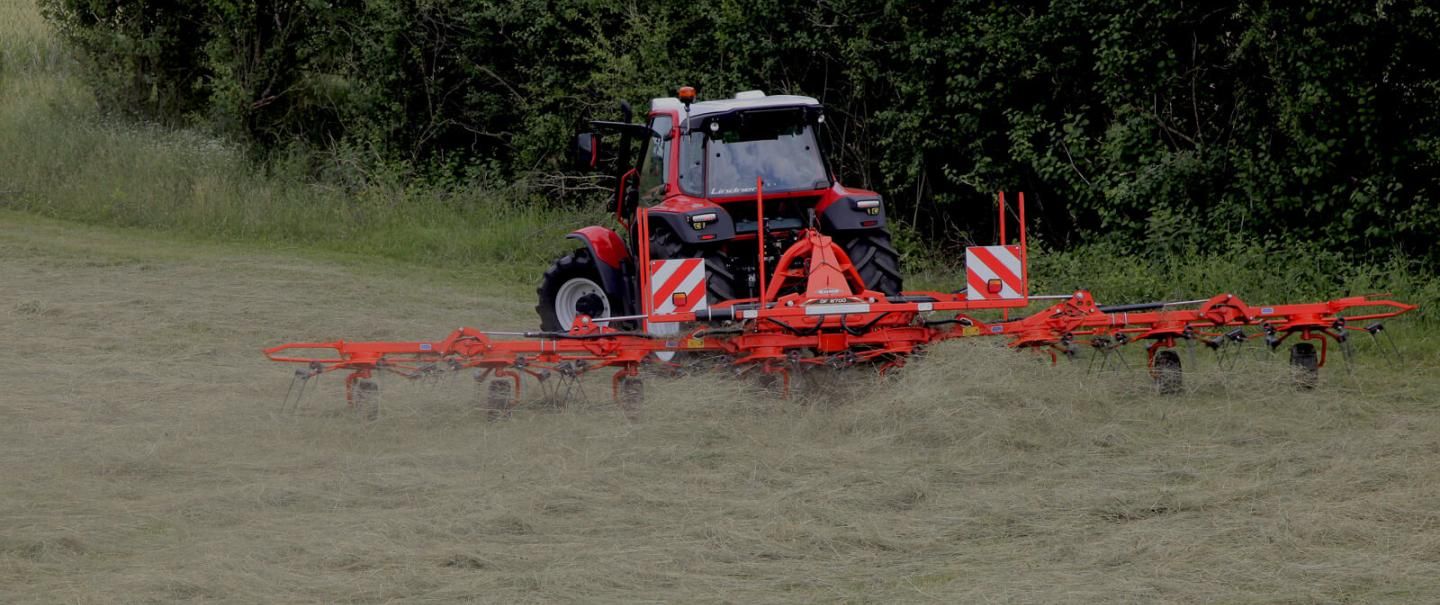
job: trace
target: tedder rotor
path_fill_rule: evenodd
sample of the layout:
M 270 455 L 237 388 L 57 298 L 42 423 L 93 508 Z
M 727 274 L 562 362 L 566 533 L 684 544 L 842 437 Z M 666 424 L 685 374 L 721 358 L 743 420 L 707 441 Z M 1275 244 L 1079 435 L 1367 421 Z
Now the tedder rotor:
M 871 367 L 882 374 L 904 365 L 914 354 L 935 343 L 955 338 L 994 337 L 1006 339 L 1010 347 L 1041 352 L 1055 361 L 1088 345 L 1104 359 L 1126 344 L 1144 343 L 1149 371 L 1161 393 L 1178 393 L 1182 382 L 1178 343 L 1200 343 L 1223 355 L 1247 341 L 1261 339 L 1272 351 L 1293 338 L 1290 359 L 1302 388 L 1314 387 L 1317 369 L 1326 365 L 1332 343 L 1349 356 L 1351 334 L 1382 335 L 1382 320 L 1413 310 L 1415 306 L 1377 296 L 1354 296 L 1319 302 L 1255 306 L 1227 293 L 1200 300 L 1101 307 L 1085 290 L 1060 295 L 1032 296 L 1029 292 L 1023 194 L 1019 194 L 1019 243 L 967 248 L 964 288 L 951 292 L 918 291 L 884 292 L 871 286 L 836 237 L 823 233 L 815 220 L 792 231 L 789 245 L 778 255 L 768 255 L 765 181 L 759 179 L 751 199 L 757 229 L 749 240 L 759 272 L 754 296 L 710 301 L 706 258 L 653 258 L 651 245 L 638 244 L 638 314 L 595 316 L 578 312 L 565 328 L 523 332 L 492 332 L 467 326 L 435 341 L 391 342 L 347 341 L 287 343 L 264 350 L 272 361 L 302 364 L 291 389 L 327 372 L 344 372 L 347 402 L 363 409 L 377 393 L 372 377 L 384 373 L 415 379 L 471 369 L 485 391 L 491 416 L 505 414 L 519 406 L 528 380 L 544 385 L 576 384 L 584 375 L 604 369 L 611 373 L 612 397 L 627 412 L 635 412 L 643 397 L 642 366 L 679 367 L 688 355 L 703 354 L 725 360 L 724 368 L 765 377 L 787 394 L 793 376 L 814 368 Z M 650 210 L 641 206 L 633 212 L 633 229 L 640 234 L 652 234 Z M 1022 317 L 1017 313 L 1038 301 L 1052 301 L 1050 307 Z M 1013 319 L 981 319 L 976 312 L 998 310 Z M 1003 192 L 999 196 L 1002 235 L 1007 206 Z

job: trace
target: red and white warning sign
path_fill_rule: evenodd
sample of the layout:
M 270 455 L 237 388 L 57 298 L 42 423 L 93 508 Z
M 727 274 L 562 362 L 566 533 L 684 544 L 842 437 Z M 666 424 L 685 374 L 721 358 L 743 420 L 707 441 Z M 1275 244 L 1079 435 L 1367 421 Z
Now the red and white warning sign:
M 1020 245 L 998 245 L 969 247 L 966 251 L 967 300 L 1004 300 L 1021 299 L 1025 297 L 1024 290 L 1023 268 Z
M 691 259 L 651 260 L 650 267 L 651 308 L 653 314 L 666 314 L 698 311 L 707 309 L 705 262 L 700 257 Z

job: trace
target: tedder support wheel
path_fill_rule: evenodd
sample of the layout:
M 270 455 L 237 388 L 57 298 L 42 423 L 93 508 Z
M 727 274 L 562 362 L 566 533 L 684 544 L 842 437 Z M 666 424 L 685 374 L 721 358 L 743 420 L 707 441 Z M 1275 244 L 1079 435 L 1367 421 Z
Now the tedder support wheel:
M 541 320 L 541 329 L 547 331 L 565 331 L 570 329 L 576 317 L 583 314 L 595 319 L 613 316 L 618 308 L 618 303 L 611 300 L 602 285 L 601 277 L 589 250 L 581 248 L 558 259 L 545 273 L 537 290 L 539 301 L 536 310 Z
M 627 418 L 631 420 L 637 420 L 643 404 L 644 398 L 644 384 L 642 379 L 637 377 L 625 377 L 620 380 L 618 394 L 618 403 Z
M 378 385 L 372 380 L 361 380 L 355 383 L 354 402 L 356 413 L 362 420 L 371 421 L 379 420 L 380 394 Z
M 688 245 L 678 239 L 674 233 L 667 228 L 661 226 L 651 234 L 651 258 L 657 260 L 695 258 L 704 258 L 705 264 L 707 302 L 711 304 L 734 299 L 738 297 L 737 281 L 732 271 L 725 263 L 722 254 L 717 250 L 707 250 L 704 246 Z
M 903 288 L 902 277 L 899 266 L 899 254 L 893 246 L 888 232 L 880 230 L 859 233 L 847 238 L 836 238 L 868 288 L 891 296 L 900 294 Z
M 1318 356 L 1314 344 L 1303 342 L 1292 346 L 1290 352 L 1290 362 L 1293 372 L 1295 387 L 1302 390 L 1309 390 L 1315 388 L 1318 383 Z
M 504 379 L 497 379 L 488 382 L 485 404 L 488 420 L 495 420 L 508 415 L 513 395 L 513 386 L 510 380 Z
M 1152 374 L 1158 392 L 1163 395 L 1173 395 L 1180 394 L 1183 389 L 1183 376 L 1180 356 L 1174 350 L 1164 350 L 1155 354 L 1152 370 Z

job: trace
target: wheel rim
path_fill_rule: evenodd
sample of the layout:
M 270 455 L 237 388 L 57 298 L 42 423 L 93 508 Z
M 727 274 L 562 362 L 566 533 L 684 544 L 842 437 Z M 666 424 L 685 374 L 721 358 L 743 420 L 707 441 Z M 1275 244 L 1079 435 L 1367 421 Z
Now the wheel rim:
M 578 316 L 582 314 L 590 315 L 592 319 L 601 319 L 611 316 L 611 311 L 608 299 L 603 289 L 595 282 L 586 278 L 574 278 L 564 283 L 557 293 L 555 300 L 556 317 L 562 329 L 568 330 Z M 602 326 L 607 322 L 596 321 Z M 598 307 L 598 312 L 594 312 L 594 307 Z

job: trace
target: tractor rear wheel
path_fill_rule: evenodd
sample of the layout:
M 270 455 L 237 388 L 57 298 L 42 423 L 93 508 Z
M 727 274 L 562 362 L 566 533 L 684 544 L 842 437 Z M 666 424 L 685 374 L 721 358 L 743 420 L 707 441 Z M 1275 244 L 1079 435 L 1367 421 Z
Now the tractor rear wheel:
M 582 248 L 560 258 L 545 273 L 537 290 L 539 302 L 535 308 L 541 320 L 541 329 L 547 331 L 566 331 L 570 329 L 576 317 L 583 314 L 597 320 L 612 316 L 619 307 L 618 301 L 612 301 L 604 289 L 596 262 L 587 248 Z
M 903 281 L 899 266 L 899 253 L 893 246 L 888 232 L 880 230 L 859 233 L 846 239 L 837 238 L 867 288 L 891 296 L 900 294 L 903 288 Z

